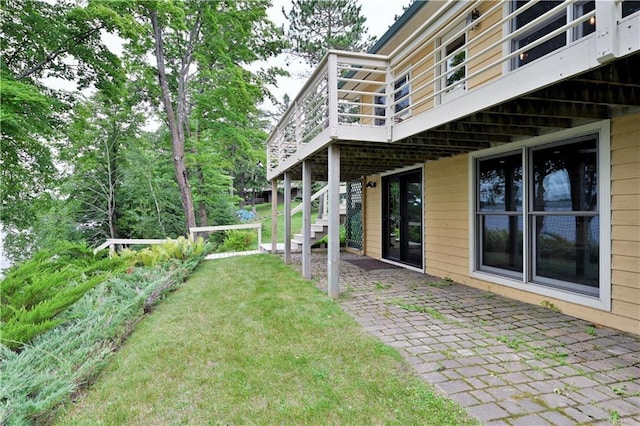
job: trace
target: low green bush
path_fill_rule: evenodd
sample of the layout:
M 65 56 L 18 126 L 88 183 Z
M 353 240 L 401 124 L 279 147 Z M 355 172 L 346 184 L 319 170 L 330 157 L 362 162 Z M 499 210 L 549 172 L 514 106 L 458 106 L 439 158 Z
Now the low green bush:
M 91 248 L 81 244 L 64 242 L 55 249 L 39 252 L 30 260 L 9 270 L 6 276 L 0 283 L 0 320 L 2 328 L 1 342 L 11 349 L 17 350 L 37 335 L 58 325 L 62 320 L 57 316 L 81 297 L 89 290 L 108 278 L 133 266 L 153 266 L 171 259 L 183 260 L 204 255 L 206 246 L 201 238 L 193 242 L 181 237 L 175 240 L 169 240 L 163 244 L 137 251 L 127 249 L 109 258 L 107 250 L 94 254 Z
M 251 231 L 237 230 L 228 230 L 226 234 L 225 238 L 222 244 L 218 247 L 217 252 L 230 252 L 245 251 L 251 249 L 256 239 L 255 232 Z
M 132 266 L 153 266 L 159 263 L 172 259 L 185 260 L 192 257 L 198 257 L 204 254 L 208 249 L 202 237 L 200 237 L 194 241 L 189 240 L 184 237 L 180 237 L 174 240 L 168 239 L 166 243 L 151 246 L 137 251 L 126 248 L 112 257 L 124 259 Z
M 115 273 L 123 271 L 127 265 L 123 260 L 105 257 L 104 253 L 94 255 L 93 251 L 85 245 L 69 243 L 63 243 L 56 249 L 39 252 L 30 260 L 9 270 L 6 276 L 0 283 L 0 318 L 2 329 L 1 342 L 13 350 L 17 349 L 37 335 L 58 325 L 62 321 L 56 318 L 58 314 L 70 306 L 89 290 Z
M 0 384 L 0 424 L 48 424 L 53 419 L 58 408 L 72 396 L 95 379 L 110 357 L 131 332 L 138 321 L 158 300 L 185 280 L 206 254 L 206 247 L 201 239 L 195 242 L 182 239 L 170 242 L 155 249 L 157 259 L 164 258 L 153 266 L 140 266 L 145 262 L 133 252 L 117 256 L 113 259 L 127 266 L 124 272 L 104 280 L 96 285 L 55 318 L 57 325 L 35 336 L 18 351 L 12 350 L 6 343 L 0 344 L 0 369 L 2 373 Z
M 339 228 L 339 235 L 340 245 L 344 245 L 346 242 L 346 232 L 345 225 L 340 225 Z M 328 235 L 325 235 L 319 240 L 314 243 L 314 246 L 319 246 L 323 244 L 328 244 Z

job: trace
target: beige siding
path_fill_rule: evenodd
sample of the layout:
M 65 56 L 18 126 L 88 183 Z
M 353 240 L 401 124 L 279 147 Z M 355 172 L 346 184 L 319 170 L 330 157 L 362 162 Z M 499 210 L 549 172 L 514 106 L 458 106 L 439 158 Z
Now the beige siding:
M 502 75 L 502 65 L 499 61 L 497 65 L 489 66 L 491 64 L 498 61 L 502 54 L 502 48 L 500 44 L 490 49 L 485 53 L 475 58 L 469 63 L 468 70 L 468 76 L 486 67 L 488 67 L 490 67 L 477 76 L 470 78 L 468 85 L 468 89 L 475 89 L 489 82 L 498 78 Z M 487 34 L 483 35 L 481 40 L 473 42 L 476 34 L 480 34 L 484 29 L 490 27 L 501 20 L 502 16 L 502 8 L 499 8 L 487 16 L 484 16 L 482 22 L 478 28 L 470 31 L 469 36 L 469 40 L 471 44 L 469 50 L 469 57 L 473 57 L 477 55 L 482 51 L 498 41 L 502 38 L 502 26 L 499 25 Z M 478 7 L 482 15 L 490 8 L 494 6 L 494 2 L 485 2 Z
M 412 107 L 412 116 L 421 113 L 433 108 L 434 104 L 433 96 L 434 88 L 433 80 L 435 75 L 432 68 L 434 63 L 433 57 L 434 47 L 434 43 L 429 43 L 414 54 L 413 54 L 409 62 L 416 65 L 413 67 L 411 77 L 414 81 L 412 83 L 412 97 L 411 101 Z
M 452 277 L 468 275 L 469 268 L 468 261 L 468 237 L 469 233 L 468 224 L 468 157 L 464 155 L 425 164 L 425 170 L 425 258 L 426 272 L 435 275 Z
M 363 188 L 364 204 L 364 210 L 363 215 L 364 219 L 364 254 L 375 259 L 380 259 L 382 255 L 382 239 L 381 229 L 382 225 L 381 212 L 382 208 L 381 201 L 381 179 L 377 176 L 365 177 L 365 182 L 371 181 L 376 182 L 375 188 Z
M 611 228 L 612 240 L 611 275 L 612 307 L 610 312 L 595 309 L 471 278 L 469 272 L 469 160 L 467 155 L 425 163 L 425 264 L 427 273 L 443 277 L 450 277 L 462 283 L 513 298 L 538 305 L 545 300 L 550 301 L 565 313 L 596 323 L 633 333 L 640 334 L 640 124 L 640 113 L 612 120 L 611 147 Z
M 612 194 L 611 199 L 612 221 L 612 307 L 612 313 L 621 317 L 619 322 L 624 323 L 631 321 L 636 333 L 640 333 L 640 123 L 640 113 L 619 118 L 613 120 L 611 134 L 611 166 Z
M 370 84 L 362 87 L 358 87 L 358 90 L 372 93 L 377 93 L 384 89 L 383 85 L 377 84 Z M 374 111 L 374 107 L 367 105 L 360 107 L 360 113 L 364 115 L 373 115 Z M 374 95 L 364 95 L 360 98 L 362 103 L 370 104 L 374 104 Z M 360 124 L 365 125 L 374 125 L 373 119 L 368 117 L 362 117 L 360 123 Z M 373 80 L 383 82 L 385 77 L 379 76 Z

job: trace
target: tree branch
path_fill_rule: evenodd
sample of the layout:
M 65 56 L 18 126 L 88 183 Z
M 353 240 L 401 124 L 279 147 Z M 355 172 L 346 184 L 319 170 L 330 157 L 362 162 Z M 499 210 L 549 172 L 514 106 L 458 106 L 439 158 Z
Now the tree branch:
M 52 61 L 62 54 L 67 53 L 71 48 L 80 44 L 93 35 L 101 30 L 104 26 L 99 26 L 99 27 L 89 30 L 84 33 L 80 34 L 78 39 L 76 40 L 72 37 L 70 41 L 74 41 L 74 43 L 65 47 L 62 47 L 48 54 L 45 58 L 35 65 L 28 69 L 24 70 L 16 76 L 16 80 L 20 80 L 33 74 L 34 73 L 43 69 L 46 64 Z

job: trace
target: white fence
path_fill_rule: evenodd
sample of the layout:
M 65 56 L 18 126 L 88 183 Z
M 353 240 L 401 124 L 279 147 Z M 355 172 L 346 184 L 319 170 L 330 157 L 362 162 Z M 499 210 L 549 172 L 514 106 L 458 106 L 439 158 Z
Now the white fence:
M 250 224 L 229 225 L 200 227 L 196 227 L 190 228 L 190 238 L 194 241 L 199 233 L 208 232 L 216 232 L 232 230 L 253 229 L 257 229 L 258 249 L 262 242 L 262 223 L 248 223 Z M 94 249 L 94 253 L 109 247 L 111 252 L 115 252 L 117 245 L 144 245 L 163 244 L 171 239 L 126 239 L 116 238 L 114 239 L 108 239 L 101 245 Z M 240 252 L 217 253 L 208 255 L 205 259 L 212 259 L 244 255 L 256 254 L 260 252 L 259 250 L 249 250 Z

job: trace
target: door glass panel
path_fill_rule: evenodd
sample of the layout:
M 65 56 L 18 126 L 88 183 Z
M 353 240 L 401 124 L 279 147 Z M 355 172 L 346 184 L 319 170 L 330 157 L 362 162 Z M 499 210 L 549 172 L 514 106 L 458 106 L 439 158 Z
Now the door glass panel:
M 392 260 L 418 267 L 422 267 L 423 259 L 422 194 L 422 171 L 412 172 L 395 175 L 383 179 L 383 257 Z
M 391 259 L 398 260 L 400 259 L 400 244 L 401 240 L 400 229 L 400 183 L 397 178 L 389 181 L 388 188 L 388 199 L 387 226 L 386 235 L 388 236 L 387 257 Z
M 407 238 L 408 242 L 407 251 L 407 262 L 414 265 L 422 266 L 422 193 L 421 174 L 417 173 L 408 176 L 407 183 L 407 203 L 406 207 L 407 213 Z

